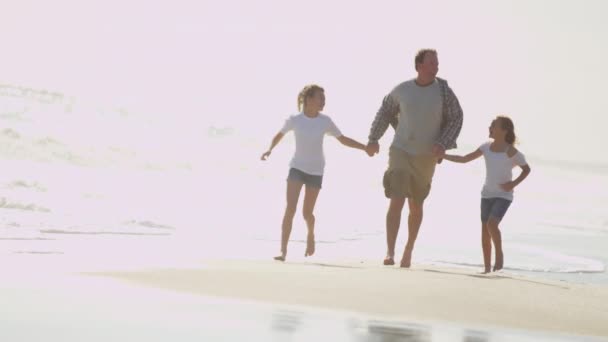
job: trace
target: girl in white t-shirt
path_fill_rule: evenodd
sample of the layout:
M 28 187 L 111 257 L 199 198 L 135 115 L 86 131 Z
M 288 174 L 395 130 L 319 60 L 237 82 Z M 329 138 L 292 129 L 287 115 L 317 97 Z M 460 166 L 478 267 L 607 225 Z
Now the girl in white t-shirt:
M 323 139 L 326 134 L 334 136 L 345 146 L 365 151 L 365 145 L 343 135 L 328 115 L 320 113 L 325 104 L 324 89 L 317 85 L 308 85 L 302 89 L 298 96 L 298 111 L 303 107 L 301 112 L 288 118 L 283 127 L 273 138 L 270 148 L 262 155 L 261 159 L 266 160 L 284 135 L 290 131 L 294 131 L 296 147 L 295 153 L 290 163 L 290 168 L 287 180 L 287 204 L 282 222 L 281 249 L 280 255 L 275 257 L 275 260 L 284 261 L 287 253 L 287 246 L 300 193 L 302 186 L 305 185 L 305 191 L 303 209 L 303 215 L 308 229 L 307 242 L 305 256 L 312 256 L 315 251 L 314 229 L 315 223 L 314 208 L 322 183 L 325 162 L 323 150 Z
M 493 120 L 489 129 L 489 136 L 493 141 L 482 144 L 477 150 L 464 156 L 444 155 L 443 158 L 450 161 L 461 163 L 466 163 L 483 156 L 486 164 L 486 179 L 481 194 L 482 245 L 484 263 L 484 273 L 489 273 L 491 269 L 491 259 L 492 241 L 495 248 L 495 262 L 493 270 L 497 271 L 503 268 L 504 260 L 499 224 L 513 200 L 513 189 L 523 181 L 529 174 L 531 169 L 527 163 L 524 155 L 513 146 L 515 140 L 514 125 L 510 118 L 503 116 L 499 116 Z M 518 165 L 522 171 L 516 179 L 512 181 L 512 169 Z

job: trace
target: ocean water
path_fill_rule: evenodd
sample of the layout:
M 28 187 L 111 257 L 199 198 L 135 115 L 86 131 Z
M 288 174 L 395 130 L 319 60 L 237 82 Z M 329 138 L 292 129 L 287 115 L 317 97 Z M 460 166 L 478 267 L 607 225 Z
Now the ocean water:
M 281 219 L 285 204 L 285 179 L 294 145 L 292 137 L 287 135 L 265 163 L 258 159 L 269 143 L 274 131 L 254 125 L 249 120 L 237 121 L 219 116 L 190 122 L 183 117 L 161 116 L 86 100 L 56 92 L 2 84 L 0 92 L 0 258 L 10 261 L 12 267 L 23 265 L 75 265 L 81 269 L 103 267 L 187 265 L 208 257 L 223 258 L 268 259 L 278 251 Z M 528 154 L 533 173 L 516 191 L 515 200 L 502 224 L 506 272 L 574 282 L 607 284 L 608 244 L 608 169 L 605 165 L 546 160 Z M 384 219 L 387 204 L 381 185 L 389 139 L 384 137 L 380 156 L 370 158 L 362 152 L 342 147 L 331 137 L 325 143 L 327 163 L 323 189 L 317 203 L 317 252 L 313 260 L 336 261 L 377 259 L 380 264 L 385 252 Z M 431 264 L 481 269 L 479 194 L 484 175 L 483 161 L 464 165 L 444 163 L 438 166 L 414 256 L 413 264 Z M 304 259 L 305 224 L 297 211 L 288 258 Z M 400 254 L 405 243 L 407 229 L 404 223 L 397 243 Z M 476 147 L 464 145 L 460 153 Z M 365 137 L 351 136 L 363 141 Z

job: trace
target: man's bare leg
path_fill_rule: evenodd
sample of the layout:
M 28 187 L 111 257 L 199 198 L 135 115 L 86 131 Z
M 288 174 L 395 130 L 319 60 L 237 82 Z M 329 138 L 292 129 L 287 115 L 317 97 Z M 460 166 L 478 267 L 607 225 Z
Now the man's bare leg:
M 400 225 L 402 210 L 404 206 L 405 202 L 405 197 L 391 197 L 389 207 L 386 218 L 386 226 L 387 248 L 387 254 L 384 260 L 384 265 L 394 265 L 395 246 L 397 238 Z
M 484 274 L 491 273 L 491 260 L 492 244 L 491 237 L 488 226 L 484 221 L 482 224 L 482 230 L 481 241 L 483 254 L 484 264 Z
M 312 256 L 315 251 L 315 239 L 314 234 L 315 222 L 314 209 L 318 195 L 320 191 L 320 188 L 312 187 L 307 185 L 305 188 L 305 194 L 303 208 L 303 216 L 307 226 L 308 231 L 307 238 L 307 242 L 306 247 L 305 256 Z
M 502 246 L 502 242 L 501 233 L 498 226 L 499 221 L 492 217 L 490 217 L 487 224 L 492 240 L 494 244 L 495 252 L 495 262 L 494 266 L 493 271 L 497 271 L 503 269 L 504 260 Z
M 412 199 L 408 199 L 409 210 L 408 221 L 408 238 L 403 255 L 400 266 L 407 268 L 411 266 L 412 253 L 422 221 L 423 217 L 423 203 L 418 203 Z
M 292 228 L 293 220 L 296 210 L 300 192 L 303 184 L 301 182 L 287 181 L 287 190 L 286 195 L 287 203 L 282 223 L 281 246 L 281 254 L 273 259 L 280 261 L 285 261 L 286 256 L 287 252 L 287 247 Z

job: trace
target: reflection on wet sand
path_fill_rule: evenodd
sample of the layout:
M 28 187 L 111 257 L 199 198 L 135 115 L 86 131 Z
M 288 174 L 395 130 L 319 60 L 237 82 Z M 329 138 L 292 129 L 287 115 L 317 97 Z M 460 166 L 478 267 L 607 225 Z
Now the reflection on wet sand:
M 467 328 L 453 324 L 441 323 L 429 323 L 394 321 L 371 319 L 367 320 L 354 314 L 342 314 L 325 312 L 301 311 L 291 309 L 289 310 L 275 310 L 271 314 L 270 334 L 275 341 L 320 341 L 324 340 L 339 341 L 372 342 L 448 342 L 452 341 L 467 342 L 516 341 L 530 342 L 547 341 L 601 341 L 601 339 L 585 337 L 549 334 L 544 334 L 539 332 L 495 329 Z M 262 315 L 258 315 L 257 319 L 261 319 Z
M 390 324 L 390 325 L 385 322 L 371 321 L 368 325 L 368 333 L 366 339 L 363 341 L 393 342 L 401 341 L 414 342 L 425 342 L 432 341 L 429 327 L 418 324 L 402 324 L 396 325 Z

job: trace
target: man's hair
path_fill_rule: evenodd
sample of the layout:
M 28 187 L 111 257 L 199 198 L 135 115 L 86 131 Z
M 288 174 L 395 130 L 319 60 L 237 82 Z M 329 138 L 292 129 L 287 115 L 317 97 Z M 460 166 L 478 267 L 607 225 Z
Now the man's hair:
M 424 59 L 427 53 L 430 53 L 437 54 L 437 51 L 434 49 L 430 49 L 426 48 L 428 49 L 422 49 L 418 51 L 415 57 L 415 69 L 417 70 L 418 65 L 423 63 L 424 61 Z

